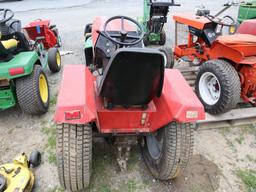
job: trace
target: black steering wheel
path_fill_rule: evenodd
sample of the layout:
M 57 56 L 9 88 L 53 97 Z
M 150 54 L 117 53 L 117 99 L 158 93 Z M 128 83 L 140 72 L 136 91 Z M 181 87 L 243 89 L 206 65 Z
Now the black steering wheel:
M 135 20 L 129 17 L 123 16 L 115 16 L 113 17 L 112 17 L 107 20 L 104 25 L 103 32 L 98 32 L 102 35 L 111 41 L 122 46 L 131 46 L 137 44 L 143 40 L 144 35 L 142 26 Z M 107 31 L 108 27 L 108 24 L 114 20 L 116 20 L 119 19 L 121 20 L 121 31 L 114 33 L 113 34 Z M 125 26 L 125 21 L 128 21 L 136 26 L 137 26 L 137 30 L 139 34 L 139 36 L 135 36 L 133 32 L 126 31 Z M 121 40 L 118 40 L 119 39 Z M 129 40 L 131 41 L 128 41 Z
M 10 20 L 14 17 L 14 12 L 12 10 L 8 9 L 0 9 L 0 12 L 2 17 L 1 17 L 0 21 L 1 25 L 3 23 L 5 23 Z

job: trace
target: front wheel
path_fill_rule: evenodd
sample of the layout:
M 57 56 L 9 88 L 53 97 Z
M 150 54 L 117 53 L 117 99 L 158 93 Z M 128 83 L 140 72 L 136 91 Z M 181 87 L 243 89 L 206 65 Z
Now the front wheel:
M 171 48 L 166 47 L 162 47 L 158 49 L 160 50 L 159 51 L 163 53 L 164 53 L 164 54 L 166 57 L 166 63 L 165 68 L 171 68 L 169 69 L 173 68 L 175 63 L 174 58 L 174 54 Z
M 164 30 L 160 33 L 160 38 L 159 45 L 165 45 L 166 41 L 166 34 Z
M 33 72 L 30 75 L 16 79 L 16 92 L 19 105 L 22 110 L 23 111 L 29 114 L 34 115 L 41 115 L 47 112 L 47 111 L 49 107 L 49 87 L 48 83 L 47 78 L 41 66 L 35 64 Z
M 91 126 L 87 125 L 63 124 L 57 126 L 57 155 L 58 173 L 60 182 L 62 186 L 69 191 L 75 192 L 83 190 L 89 186 L 90 179 L 91 173 L 92 151 L 92 130 Z
M 162 180 L 166 180 L 173 179 L 179 176 L 186 167 L 192 155 L 193 151 L 193 129 L 191 124 L 187 123 L 187 124 L 183 123 L 173 122 L 160 129 L 155 133 L 144 137 L 144 146 L 142 146 L 142 153 L 146 164 L 149 169 L 155 178 Z
M 51 72 L 55 73 L 60 71 L 61 67 L 61 56 L 59 50 L 56 48 L 50 48 L 48 51 L 48 65 L 51 71 Z
M 195 85 L 197 95 L 201 101 L 204 106 L 206 111 L 212 114 L 218 114 L 223 113 L 235 108 L 240 99 L 241 87 L 240 79 L 238 74 L 234 67 L 229 63 L 223 60 L 209 60 L 200 66 Z

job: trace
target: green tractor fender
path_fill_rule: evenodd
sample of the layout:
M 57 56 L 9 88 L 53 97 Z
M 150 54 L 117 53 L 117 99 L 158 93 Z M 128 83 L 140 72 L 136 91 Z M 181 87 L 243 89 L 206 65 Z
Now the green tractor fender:
M 40 58 L 39 57 L 37 52 L 35 51 L 31 51 L 29 52 L 23 52 L 19 53 L 13 57 L 10 61 L 4 62 L 0 62 L 0 79 L 12 79 L 28 75 L 32 73 L 33 69 L 35 64 L 38 64 L 43 65 Z

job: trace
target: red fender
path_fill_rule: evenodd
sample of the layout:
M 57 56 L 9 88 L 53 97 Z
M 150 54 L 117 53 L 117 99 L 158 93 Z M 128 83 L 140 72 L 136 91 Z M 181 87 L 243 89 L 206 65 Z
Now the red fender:
M 95 78 L 91 73 L 86 67 L 85 65 L 66 65 L 64 68 L 62 81 L 58 97 L 57 105 L 55 115 L 55 121 L 59 124 L 63 123 L 80 124 L 85 124 L 96 120 L 96 110 L 95 99 L 94 82 Z
M 161 97 L 154 99 L 155 104 L 157 109 L 154 119 L 158 119 L 153 121 L 152 130 L 158 129 L 165 125 L 171 121 L 184 122 L 182 123 L 189 122 L 194 122 L 205 119 L 205 113 L 204 108 L 200 101 L 196 95 L 188 84 L 185 79 L 179 71 L 175 69 L 165 69 L 165 77 L 163 89 Z

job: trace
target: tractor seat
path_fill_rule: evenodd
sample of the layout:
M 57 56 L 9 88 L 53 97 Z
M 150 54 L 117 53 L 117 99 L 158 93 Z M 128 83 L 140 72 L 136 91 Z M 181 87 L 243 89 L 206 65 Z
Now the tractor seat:
M 234 35 L 220 36 L 217 38 L 217 42 L 218 41 L 221 43 L 228 45 L 255 45 L 256 43 L 256 36 L 247 34 L 236 34 Z
M 100 96 L 104 97 L 107 102 L 112 106 L 119 105 L 127 107 L 136 106 L 140 106 L 145 107 L 155 96 L 160 97 L 162 91 L 164 76 L 164 65 L 165 61 L 164 56 L 160 51 L 152 49 L 144 48 L 122 48 L 117 50 L 111 58 L 108 64 L 105 69 L 102 77 L 97 81 L 98 85 L 98 92 Z
M 16 48 L 17 48 L 18 44 L 18 41 L 15 39 L 11 39 L 9 40 L 2 40 L 1 42 L 3 46 L 6 50 L 10 50 Z

